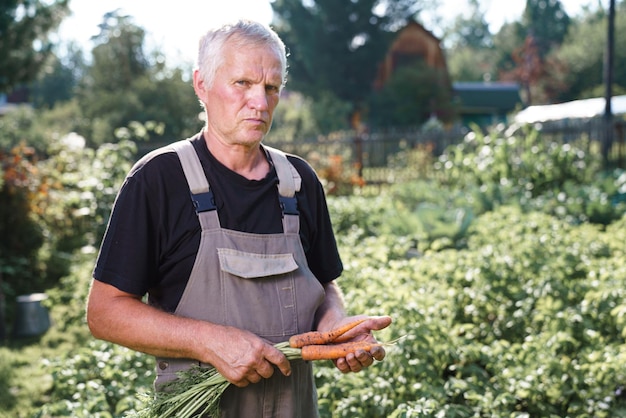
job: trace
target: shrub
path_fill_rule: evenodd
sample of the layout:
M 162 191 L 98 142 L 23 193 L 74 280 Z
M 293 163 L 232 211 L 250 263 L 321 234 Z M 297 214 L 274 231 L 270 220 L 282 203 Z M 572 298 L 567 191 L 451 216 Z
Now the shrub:
M 476 219 L 468 232 L 467 249 L 430 251 L 417 258 L 404 258 L 390 237 L 371 237 L 366 240 L 350 241 L 352 246 L 342 253 L 347 267 L 341 280 L 349 307 L 354 313 L 391 314 L 395 320 L 389 329 L 377 334 L 381 339 L 388 340 L 405 336 L 389 351 L 387 359 L 361 374 L 342 376 L 331 365 L 318 367 L 317 376 L 324 416 L 408 416 L 419 412 L 419 416 L 618 416 L 626 411 L 626 401 L 622 394 L 626 376 L 623 327 L 625 307 L 626 262 L 621 231 L 615 236 L 618 227 L 623 229 L 626 217 L 605 230 L 589 224 L 573 225 L 543 213 L 524 213 L 514 207 L 503 207 Z
M 539 196 L 546 191 L 561 188 L 568 180 L 580 184 L 590 183 L 601 166 L 601 158 L 596 154 L 587 152 L 588 147 L 582 140 L 575 143 L 556 142 L 542 136 L 539 131 L 530 129 L 514 132 L 500 126 L 484 135 L 478 128 L 467 134 L 463 142 L 448 148 L 434 166 L 440 173 L 440 178 L 443 184 L 458 186 L 472 184 L 480 186 L 498 185 L 506 190 L 510 189 L 517 193 L 533 197 Z
M 471 205 L 481 213 L 486 210 L 492 210 L 500 205 L 518 205 L 528 211 L 539 210 L 576 223 L 589 222 L 606 225 L 619 218 L 626 210 L 626 176 L 622 170 L 607 172 L 600 171 L 601 159 L 597 154 L 588 151 L 589 145 L 582 140 L 571 143 L 556 142 L 543 137 L 539 131 L 530 129 L 514 132 L 501 127 L 483 135 L 479 130 L 468 133 L 463 143 L 449 147 L 434 165 L 436 173 L 435 177 L 441 186 L 465 192 Z
M 5 299 L 14 300 L 19 293 L 42 291 L 45 286 L 44 275 L 45 265 L 37 262 L 37 254 L 44 241 L 44 230 L 33 215 L 39 209 L 36 203 L 46 191 L 42 181 L 42 175 L 37 166 L 37 159 L 34 150 L 22 144 L 13 148 L 8 152 L 0 150 L 0 223 L 0 289 L 0 341 L 4 338 L 5 315 L 3 303 Z M 12 320 L 12 305 L 9 304 L 5 314 L 8 322 Z
M 11 301 L 19 294 L 45 291 L 57 284 L 58 280 L 69 273 L 74 253 L 83 247 L 99 245 L 118 189 L 133 160 L 135 148 L 133 142 L 123 141 L 115 145 L 105 145 L 96 150 L 85 148 L 83 139 L 75 135 L 68 135 L 48 148 L 49 157 L 44 159 L 32 149 L 22 144 L 15 147 L 9 153 L 0 151 L 3 181 L 0 190 L 0 235 L 4 238 L 0 243 L 0 295 Z M 12 304 L 8 304 L 6 320 L 12 321 Z
M 110 343 L 91 341 L 88 346 L 77 350 L 68 358 L 44 361 L 44 365 L 52 370 L 53 386 L 50 399 L 37 413 L 37 417 L 49 417 L 68 416 L 80 418 L 123 416 L 125 412 L 136 411 L 141 406 L 138 394 L 149 391 L 154 378 L 151 366 L 151 358 L 145 355 Z
M 376 197 L 354 196 L 330 197 L 328 203 L 346 270 L 340 280 L 348 308 L 353 314 L 392 315 L 392 326 L 375 334 L 381 341 L 397 340 L 385 360 L 358 374 L 341 375 L 330 362 L 314 364 L 322 417 L 485 416 L 606 417 L 626 415 L 626 331 L 626 216 L 623 209 L 626 179 L 623 172 L 597 173 L 586 170 L 595 159 L 562 149 L 541 148 L 546 155 L 524 148 L 540 140 L 536 136 L 512 149 L 502 142 L 503 138 L 480 139 L 484 152 L 471 147 L 452 150 L 440 163 L 438 176 L 431 180 L 399 185 Z M 93 254 L 73 252 L 75 263 L 50 296 L 54 316 L 65 321 L 54 325 L 57 332 L 40 339 L 43 346 L 64 348 L 44 363 L 53 380 L 37 416 L 118 416 L 137 410 L 154 377 L 149 357 L 111 344 L 93 341 L 86 333 L 83 312 Z M 125 149 L 104 148 L 85 160 L 107 159 L 106 173 L 76 190 L 107 191 L 99 198 L 59 199 L 61 207 L 88 208 L 85 231 L 96 231 L 106 217 L 115 182 Z M 76 332 L 74 349 L 68 351 L 59 331 Z M 0 389 L 17 385 L 1 381 L 20 377 L 0 367 Z M 92 243 L 98 241 L 97 232 L 76 241 L 93 251 Z M 85 166 L 68 164 L 68 173 L 76 178 L 76 167 L 87 170 Z M 564 161 L 579 165 L 581 173 L 564 166 Z M 10 409 L 16 398 L 7 398 Z M 553 176 L 547 183 L 538 180 Z

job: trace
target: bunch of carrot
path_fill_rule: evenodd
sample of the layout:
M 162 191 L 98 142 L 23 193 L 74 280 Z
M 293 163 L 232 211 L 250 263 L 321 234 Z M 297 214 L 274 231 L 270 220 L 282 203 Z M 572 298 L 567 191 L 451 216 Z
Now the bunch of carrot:
M 380 343 L 374 343 L 366 341 L 351 342 L 347 342 L 346 333 L 365 321 L 368 318 L 363 318 L 326 332 L 314 331 L 309 332 L 292 336 L 289 340 L 289 347 L 301 350 L 301 358 L 305 360 L 332 360 L 344 357 L 348 354 L 356 352 L 358 350 L 370 351 L 376 346 L 380 346 Z
M 179 379 L 167 384 L 166 390 L 159 392 L 156 397 L 147 398 L 147 406 L 134 416 L 138 418 L 165 418 L 169 417 L 186 418 L 202 416 L 219 417 L 219 401 L 222 394 L 230 384 L 215 368 L 205 368 L 195 367 L 181 373 Z M 288 340 L 274 345 L 290 360 L 301 359 L 310 361 L 319 360 L 332 360 L 344 357 L 359 350 L 371 351 L 375 347 L 387 344 L 364 341 L 348 342 L 353 337 L 345 337 L 347 333 L 367 319 L 363 318 L 326 332 L 313 331 L 295 335 Z

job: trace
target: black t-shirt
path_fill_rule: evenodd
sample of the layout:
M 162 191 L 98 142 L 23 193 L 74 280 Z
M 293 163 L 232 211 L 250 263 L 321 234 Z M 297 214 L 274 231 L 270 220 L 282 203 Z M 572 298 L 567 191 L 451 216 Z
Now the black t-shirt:
M 95 279 L 112 285 L 125 292 L 142 296 L 149 292 L 151 302 L 170 312 L 175 310 L 189 278 L 200 242 L 201 228 L 191 200 L 189 188 L 176 152 L 166 147 L 150 153 L 137 162 L 128 175 L 117 196 L 93 274 Z M 214 195 L 221 227 L 227 229 L 259 234 L 282 233 L 282 214 L 278 199 L 277 178 L 273 165 L 267 176 L 260 180 L 249 180 L 225 167 L 211 155 L 201 135 L 196 135 L 192 140 Z M 314 171 L 306 161 L 293 155 L 287 156 L 302 178 L 302 188 L 296 195 L 300 219 L 300 237 L 310 269 L 322 284 L 338 278 L 343 268 L 337 249 L 323 189 Z

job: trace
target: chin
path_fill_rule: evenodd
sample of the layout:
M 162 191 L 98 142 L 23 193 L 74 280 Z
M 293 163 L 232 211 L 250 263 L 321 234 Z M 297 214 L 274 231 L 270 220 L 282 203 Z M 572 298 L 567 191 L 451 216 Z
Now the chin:
M 254 147 L 258 145 L 264 140 L 265 136 L 266 135 L 258 135 L 260 136 L 245 138 L 247 139 L 242 139 L 238 141 L 236 141 L 237 144 L 248 147 Z
M 266 132 L 256 131 L 254 132 L 250 132 L 243 141 L 243 142 L 251 144 L 259 143 L 263 141 L 264 140 L 266 136 Z

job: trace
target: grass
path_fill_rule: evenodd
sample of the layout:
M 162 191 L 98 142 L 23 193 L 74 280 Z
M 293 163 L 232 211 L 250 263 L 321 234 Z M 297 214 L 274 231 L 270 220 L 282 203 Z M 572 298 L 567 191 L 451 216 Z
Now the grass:
M 61 329 L 57 324 L 62 324 L 61 312 L 54 309 L 50 312 L 52 320 L 51 328 L 40 337 L 21 338 L 9 339 L 0 349 L 0 418 L 29 418 L 35 416 L 37 409 L 46 402 L 53 383 L 52 378 L 44 366 L 44 361 L 57 358 L 84 344 L 90 336 L 86 326 L 75 326 L 68 330 Z

